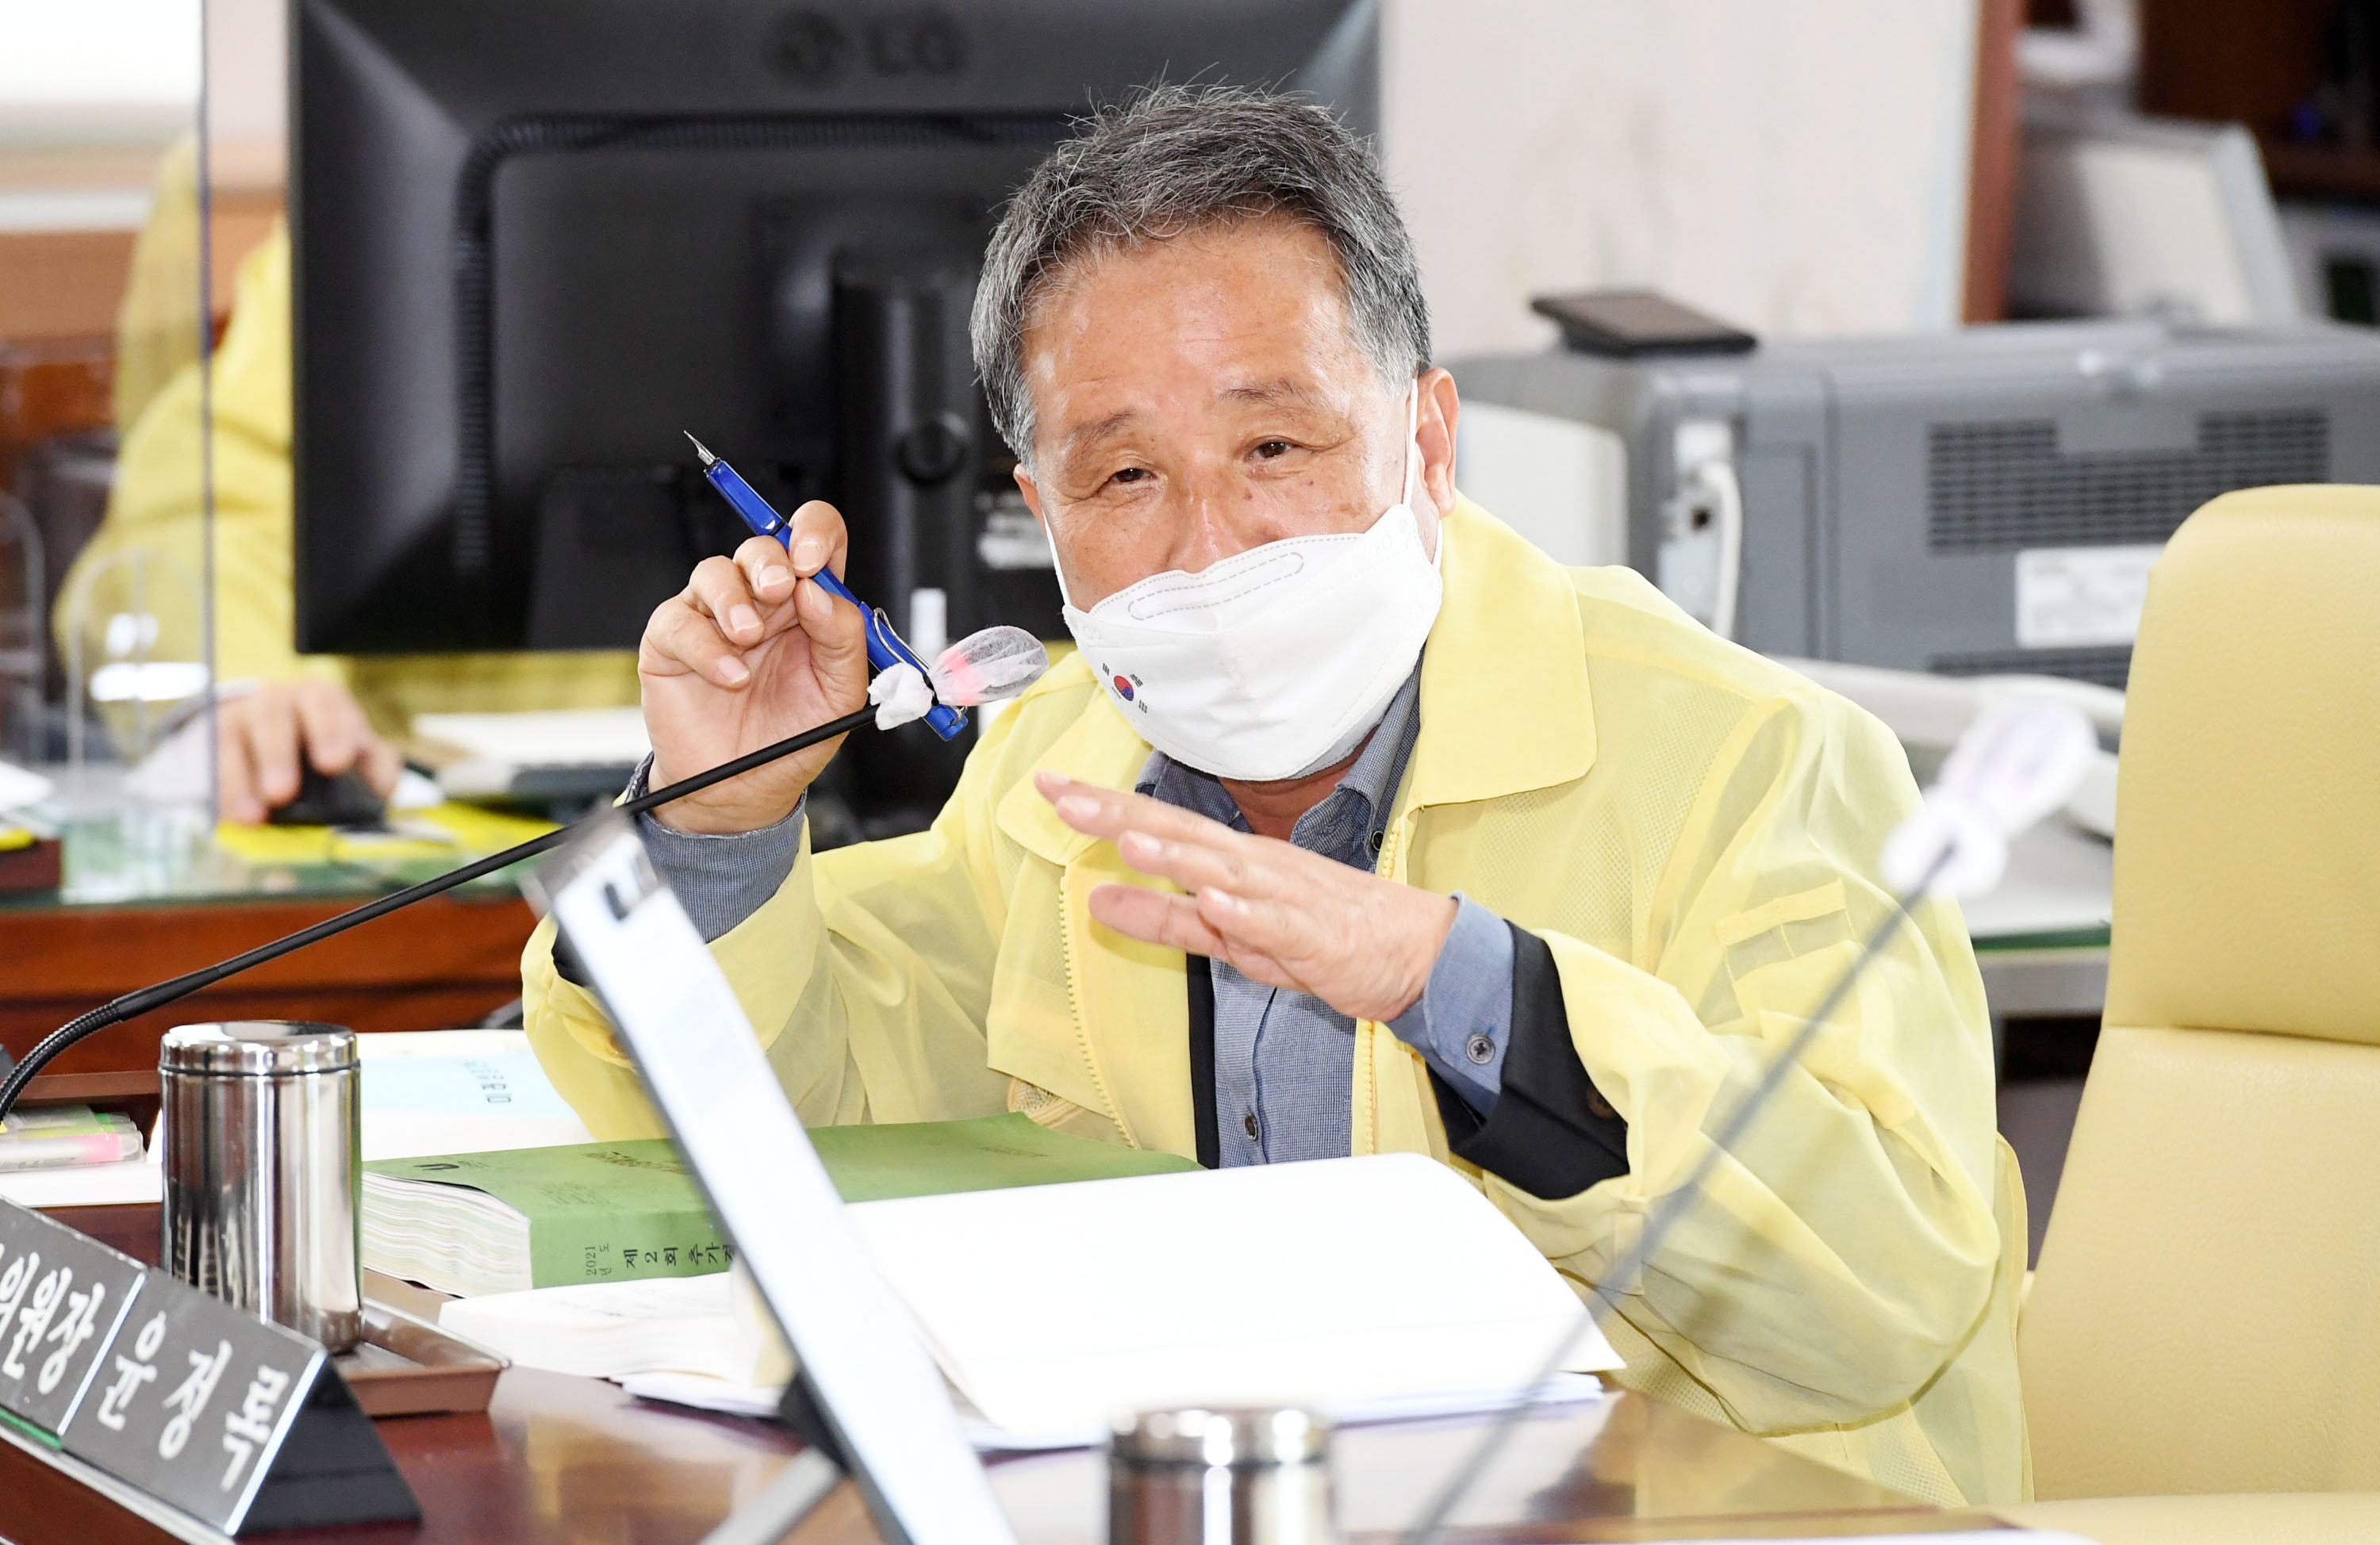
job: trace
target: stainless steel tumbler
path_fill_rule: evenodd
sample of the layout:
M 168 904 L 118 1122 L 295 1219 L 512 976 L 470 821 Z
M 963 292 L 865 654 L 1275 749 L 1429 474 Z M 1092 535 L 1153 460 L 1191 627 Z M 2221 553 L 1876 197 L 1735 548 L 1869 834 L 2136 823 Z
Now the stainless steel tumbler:
M 1326 1418 L 1303 1408 L 1229 1409 L 1181 1408 L 1144 1412 L 1114 1422 L 1110 1440 L 1110 1545 L 1323 1545 L 1336 1539 L 1329 1460 L 1332 1426 Z
M 186 1025 L 166 1033 L 159 1056 L 164 1127 L 163 1255 L 173 1275 L 264 1319 L 318 1340 L 334 1352 L 347 1350 L 359 1338 L 361 1308 L 359 1069 L 354 1032 L 327 1024 L 266 1020 Z

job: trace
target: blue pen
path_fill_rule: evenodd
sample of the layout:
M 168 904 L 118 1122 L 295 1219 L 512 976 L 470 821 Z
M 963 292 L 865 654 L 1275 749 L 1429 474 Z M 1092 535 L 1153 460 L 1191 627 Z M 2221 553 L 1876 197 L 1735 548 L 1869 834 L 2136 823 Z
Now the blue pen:
M 686 433 L 699 456 L 707 481 L 722 495 L 755 534 L 773 538 L 790 549 L 790 527 L 787 522 L 724 461 L 713 454 L 689 432 Z M 880 671 L 905 662 L 931 682 L 926 665 L 895 632 L 882 611 L 865 604 L 828 568 L 822 566 L 813 577 L 825 589 L 859 609 L 865 622 L 868 654 L 872 667 Z M 954 738 L 965 725 L 965 711 L 938 702 L 924 717 L 924 721 L 944 741 Z

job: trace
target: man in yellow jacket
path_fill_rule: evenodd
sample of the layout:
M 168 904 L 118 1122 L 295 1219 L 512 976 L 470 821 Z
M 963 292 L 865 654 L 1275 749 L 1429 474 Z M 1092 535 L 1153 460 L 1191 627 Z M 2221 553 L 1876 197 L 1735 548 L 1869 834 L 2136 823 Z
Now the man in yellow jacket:
M 1228 1165 L 1399 1150 L 1431 1154 L 1469 1177 L 1576 1283 L 1597 1281 L 1894 902 L 1874 875 L 1879 847 L 1916 798 L 1898 745 L 1855 707 L 1703 631 L 1628 571 L 1563 569 L 1453 491 L 1455 383 L 1428 364 L 1427 320 L 1407 235 L 1366 151 L 1320 109 L 1247 92 L 1164 90 L 1099 116 L 1015 195 L 988 253 L 976 310 L 976 358 L 1026 496 L 1052 538 L 1078 648 L 990 728 L 930 831 L 812 856 L 801 803 L 832 747 L 783 761 L 639 819 L 650 851 L 705 934 L 805 1122 L 919 1121 L 1018 1110 L 1052 1128 Z M 1870 972 L 1625 1300 L 1613 1334 L 1630 1385 L 1937 1503 L 2010 1501 L 2025 1489 L 2011 1308 L 2022 1246 L 1996 1162 L 1990 1046 L 1979 979 L 1956 911 L 1930 904 Z M 843 561 L 842 519 L 817 502 L 795 513 L 791 552 L 762 539 L 705 565 L 650 621 L 639 658 L 655 786 L 853 709 L 868 684 L 858 617 L 808 577 Z M 553 1080 L 600 1134 L 658 1131 L 635 1074 L 545 926 L 526 953 L 528 1029 Z

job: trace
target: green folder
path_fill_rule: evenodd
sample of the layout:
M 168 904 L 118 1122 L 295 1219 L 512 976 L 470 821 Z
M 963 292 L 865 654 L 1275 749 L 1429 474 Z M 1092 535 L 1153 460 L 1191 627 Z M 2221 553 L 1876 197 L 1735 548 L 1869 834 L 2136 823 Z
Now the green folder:
M 528 1219 L 534 1285 L 704 1273 L 726 1269 L 733 1257 L 671 1141 L 656 1139 L 369 1162 L 369 1174 L 484 1192 Z M 841 1195 L 849 1202 L 1173 1172 L 1197 1168 L 1194 1160 L 1057 1133 L 1014 1113 L 960 1121 L 816 1128 L 808 1133 Z

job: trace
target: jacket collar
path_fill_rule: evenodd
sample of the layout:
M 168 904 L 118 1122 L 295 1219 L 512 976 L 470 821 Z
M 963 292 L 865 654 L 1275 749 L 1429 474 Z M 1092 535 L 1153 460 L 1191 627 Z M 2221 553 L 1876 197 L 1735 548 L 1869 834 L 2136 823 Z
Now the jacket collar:
M 1571 781 L 1585 775 L 1595 761 L 1596 735 L 1582 628 L 1574 591 L 1562 567 L 1465 498 L 1443 519 L 1443 601 L 1427 646 L 1421 671 L 1421 730 L 1407 776 L 1406 809 L 1487 800 Z M 1130 790 L 1149 760 L 1150 749 L 1095 686 L 1084 711 L 1050 746 L 1035 766 L 1104 787 Z M 1037 856 L 1064 865 L 1077 859 L 1093 840 L 1065 827 L 1027 777 L 1008 790 L 997 809 L 1001 828 Z M 1076 656 L 1055 667 L 1048 690 L 1062 690 L 1088 671 Z
M 1421 667 L 1421 732 L 1408 777 L 1410 808 L 1488 800 L 1565 783 L 1585 776 L 1596 760 L 1597 740 L 1577 595 L 1564 568 L 1466 498 L 1460 498 L 1444 520 L 1444 597 Z
M 1081 690 L 1087 701 L 1084 709 L 1044 752 L 1029 774 L 1016 781 L 1000 800 L 996 815 L 1001 829 L 1038 858 L 1063 865 L 1073 863 L 1094 841 L 1065 825 L 1034 784 L 1034 774 L 1046 770 L 1097 786 L 1130 791 L 1152 750 L 1130 727 L 1107 695 L 1091 682 L 1087 667 L 1075 651 L 1053 666 L 1046 685 L 1035 691 Z

